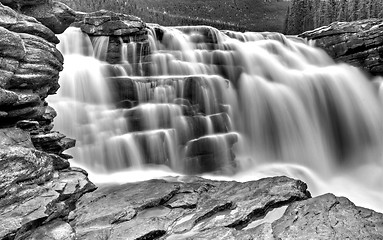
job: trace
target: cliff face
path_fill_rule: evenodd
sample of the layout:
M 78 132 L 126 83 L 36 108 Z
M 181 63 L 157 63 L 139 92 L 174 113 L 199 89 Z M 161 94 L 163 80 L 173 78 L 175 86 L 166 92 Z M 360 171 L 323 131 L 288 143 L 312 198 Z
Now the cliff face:
M 345 62 L 352 65 L 363 68 L 366 71 L 374 75 L 383 75 L 383 61 L 382 57 L 383 53 L 383 19 L 368 19 L 370 20 L 365 20 L 350 22 L 335 22 L 329 25 L 310 31 L 301 34 L 298 36 L 312 40 L 315 40 L 315 45 L 323 49 L 338 62 Z
M 82 194 L 95 188 L 88 180 L 85 172 L 81 170 L 71 169 L 67 159 L 71 157 L 61 153 L 66 149 L 74 146 L 75 141 L 57 132 L 52 131 L 53 126 L 52 122 L 57 113 L 44 101 L 49 94 L 54 94 L 59 87 L 58 81 L 59 73 L 63 68 L 63 58 L 60 52 L 56 49 L 56 45 L 59 41 L 51 30 L 36 20 L 0 3 L 0 148 L 0 175 L 2 179 L 0 183 L 0 239 L 24 238 L 35 225 L 49 224 L 54 220 L 56 224 L 67 226 L 61 219 L 66 219 L 72 206 Z M 31 1 L 25 1 L 26 5 L 31 6 Z M 8 4 L 12 5 L 12 1 L 2 1 Z M 33 5 L 38 8 L 45 5 Z

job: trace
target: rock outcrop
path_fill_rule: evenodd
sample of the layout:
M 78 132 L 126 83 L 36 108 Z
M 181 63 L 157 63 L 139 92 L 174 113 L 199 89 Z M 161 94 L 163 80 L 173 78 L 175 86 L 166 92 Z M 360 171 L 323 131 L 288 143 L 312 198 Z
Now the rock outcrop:
M 33 1 L 25 0 L 26 1 L 20 0 L 15 1 L 5 0 L 0 0 L 0 3 L 11 7 L 15 9 L 20 13 L 34 18 L 53 31 L 54 33 L 59 34 L 65 31 L 65 29 L 69 27 L 71 23 L 75 22 L 76 13 L 74 11 L 64 4 L 56 1 L 44 0 L 37 0 Z
M 107 61 L 112 64 L 119 63 L 125 60 L 125 61 L 130 60 L 131 63 L 136 63 L 141 62 L 149 50 L 149 46 L 148 37 L 146 29 L 146 25 L 140 18 L 129 15 L 116 13 L 104 10 L 99 10 L 101 11 L 86 14 L 82 13 L 78 13 L 77 22 L 72 25 L 81 28 L 81 30 L 89 35 L 91 39 L 96 39 L 102 37 L 107 37 L 108 47 L 107 45 L 106 53 L 100 55 L 101 60 Z M 124 43 L 127 47 L 129 43 L 135 45 L 133 51 L 126 52 L 125 57 L 121 53 L 121 47 Z M 132 56 L 140 56 L 140 59 L 136 59 Z
M 383 19 L 370 19 L 368 20 L 364 20 L 352 22 L 336 22 L 326 26 L 318 28 L 314 30 L 305 32 L 298 36 L 311 40 L 315 40 L 315 45 L 323 49 L 338 62 L 344 62 L 362 68 L 373 75 L 383 75 Z
M 194 239 L 194 237 L 211 230 L 222 229 L 232 230 L 243 229 L 255 220 L 263 217 L 268 212 L 294 201 L 307 199 L 310 195 L 303 182 L 283 177 L 270 178 L 252 182 L 241 183 L 235 182 L 218 182 L 195 177 L 182 177 L 180 178 L 170 178 L 166 180 L 153 180 L 149 181 L 102 188 L 89 195 L 85 195 L 78 203 L 73 215 L 75 219 L 71 223 L 80 239 L 156 239 L 162 237 L 161 239 Z M 212 239 L 224 239 L 213 237 Z
M 236 239 L 381 239 L 383 235 L 383 215 L 370 210 L 355 206 L 348 199 L 328 194 L 311 198 L 306 186 L 303 182 L 285 177 L 268 178 L 244 183 L 208 180 L 196 177 L 170 177 L 162 180 L 152 180 L 143 182 L 103 187 L 90 194 L 85 194 L 77 204 L 75 210 L 70 214 L 71 218 L 70 224 L 76 232 L 78 239 Z M 34 236 L 42 236 L 37 229 Z M 52 232 L 49 227 L 45 227 L 46 232 Z M 54 227 L 64 223 L 54 223 Z M 68 236 L 73 233 L 67 231 Z
M 33 18 L 16 11 L 0 3 L 0 157 L 0 239 L 31 239 L 29 230 L 34 230 L 37 226 L 41 230 L 46 226 L 72 231 L 66 223 L 69 213 L 74 207 L 76 202 L 84 193 L 94 190 L 95 186 L 87 179 L 87 173 L 81 170 L 71 168 L 67 159 L 71 157 L 63 153 L 64 150 L 74 146 L 75 141 L 57 132 L 52 131 L 54 118 L 57 113 L 44 101 L 49 94 L 54 94 L 59 87 L 58 81 L 59 73 L 63 68 L 63 58 L 60 52 L 56 49 L 56 45 L 59 41 L 51 30 Z M 19 5 L 28 6 L 42 3 L 39 1 L 18 1 Z M 1 1 L 12 5 L 13 1 Z

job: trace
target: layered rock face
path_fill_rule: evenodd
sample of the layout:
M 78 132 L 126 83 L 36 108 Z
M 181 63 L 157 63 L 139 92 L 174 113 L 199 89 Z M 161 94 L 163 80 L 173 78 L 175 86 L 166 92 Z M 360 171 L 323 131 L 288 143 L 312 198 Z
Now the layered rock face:
M 300 34 L 299 36 L 305 38 L 312 40 L 315 40 L 315 45 L 323 49 L 332 57 L 337 61 L 347 63 L 361 68 L 374 75 L 383 75 L 383 61 L 382 57 L 383 51 L 383 36 L 382 32 L 383 26 L 383 20 L 379 19 L 370 19 L 352 22 L 336 22 L 320 28 Z
M 77 13 L 77 22 L 72 26 L 80 27 L 83 32 L 89 35 L 92 41 L 100 37 L 106 37 L 106 41 L 108 41 L 108 47 L 100 58 L 112 64 L 120 63 L 124 60 L 124 56 L 121 53 L 121 48 L 123 44 L 136 43 L 135 53 L 130 53 L 130 56 L 125 56 L 126 60 L 128 58 L 132 59 L 132 54 L 139 56 L 140 59 L 133 59 L 136 63 L 141 62 L 147 54 L 149 50 L 149 46 L 148 37 L 146 29 L 146 24 L 140 19 L 134 16 L 110 12 L 105 10 L 86 14 L 82 13 Z
M 75 12 L 64 4 L 56 1 L 44 0 L 31 0 L 33 1 L 25 0 L 27 1 L 19 0 L 15 1 L 5 0 L 1 0 L 0 3 L 18 10 L 22 14 L 33 17 L 57 34 L 64 32 L 67 27 L 74 22 L 76 16 Z
M 64 222 L 77 199 L 86 192 L 95 189 L 94 185 L 88 181 L 86 173 L 81 170 L 71 169 L 67 160 L 70 156 L 63 154 L 64 150 L 74 146 L 75 141 L 57 132 L 51 131 L 53 127 L 52 122 L 57 113 L 46 103 L 45 98 L 50 94 L 54 94 L 59 87 L 58 81 L 59 73 L 63 67 L 63 57 L 56 47 L 58 40 L 53 32 L 34 18 L 22 14 L 0 3 L 0 119 L 0 174 L 2 179 L 0 185 L 0 239 L 26 239 L 30 229 L 34 229 L 38 225 L 50 224 L 53 220 L 67 227 Z M 5 1 L 5 3 L 13 5 L 11 1 Z

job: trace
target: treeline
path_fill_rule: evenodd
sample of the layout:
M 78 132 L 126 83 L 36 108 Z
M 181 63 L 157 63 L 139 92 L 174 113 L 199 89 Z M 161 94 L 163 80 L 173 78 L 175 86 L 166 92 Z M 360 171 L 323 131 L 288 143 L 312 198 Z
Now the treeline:
M 352 21 L 370 18 L 383 18 L 383 0 L 293 0 L 287 12 L 286 16 L 284 34 L 297 34 L 338 21 Z

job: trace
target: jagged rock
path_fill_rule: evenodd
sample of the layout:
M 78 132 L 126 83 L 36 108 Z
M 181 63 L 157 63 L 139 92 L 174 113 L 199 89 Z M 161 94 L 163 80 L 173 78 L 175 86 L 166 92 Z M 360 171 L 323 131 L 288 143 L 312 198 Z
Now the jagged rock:
M 349 199 L 342 197 L 336 197 L 332 194 L 327 194 L 318 197 L 299 202 L 292 203 L 287 209 L 283 216 L 272 224 L 272 228 L 275 239 L 383 239 L 383 214 L 375 212 L 371 210 L 355 206 Z
M 36 18 L 39 21 L 44 25 L 53 31 L 54 33 L 59 34 L 63 33 L 76 19 L 76 15 L 75 11 L 74 11 L 64 4 L 60 2 L 54 1 L 48 1 L 47 3 L 38 5 L 33 5 L 25 6 L 21 8 L 21 12 L 26 15 Z
M 263 216 L 270 210 L 297 200 L 307 199 L 310 195 L 303 182 L 283 177 L 268 178 L 246 183 L 230 182 L 218 182 L 195 177 L 170 178 L 166 180 L 152 180 L 144 182 L 127 184 L 115 186 L 103 187 L 91 194 L 86 194 L 78 203 L 73 215 L 72 225 L 80 239 L 155 239 L 160 237 L 166 238 L 182 239 L 203 233 L 210 229 L 227 227 L 233 231 L 237 228 L 242 228 L 257 218 Z
M 306 38 L 311 40 L 315 40 L 315 45 L 323 49 L 338 62 L 345 62 L 361 68 L 374 75 L 383 75 L 383 60 L 381 56 L 383 53 L 383 19 L 370 19 L 365 20 L 350 22 L 336 22 L 327 26 L 321 27 L 311 31 L 308 31 L 299 35 L 301 37 Z
M 52 173 L 51 180 L 39 183 L 35 181 L 25 182 L 22 189 L 4 197 L 0 201 L 0 239 L 25 239 L 26 236 L 36 233 L 35 229 L 41 225 L 46 223 L 47 232 L 51 232 L 53 228 L 57 227 L 56 222 L 48 223 L 58 218 L 65 219 L 73 208 L 76 201 L 85 193 L 94 190 L 95 186 L 88 180 L 86 175 L 82 171 L 78 171 L 74 169 L 70 169 L 59 172 Z M 64 228 L 68 230 L 68 225 Z M 33 231 L 30 234 L 29 230 Z

